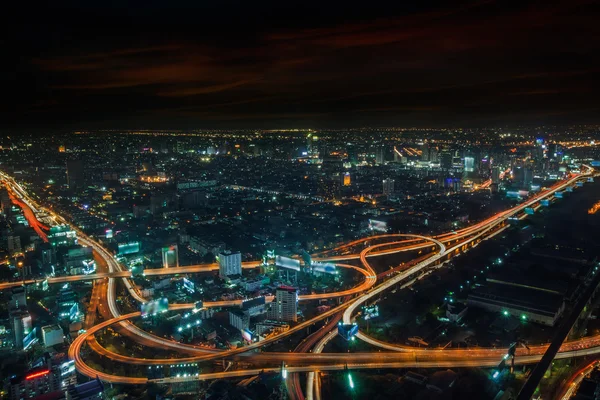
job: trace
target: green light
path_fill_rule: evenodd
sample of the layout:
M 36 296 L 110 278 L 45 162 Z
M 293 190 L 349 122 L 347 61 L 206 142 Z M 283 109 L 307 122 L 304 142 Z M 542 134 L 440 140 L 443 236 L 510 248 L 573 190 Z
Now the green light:
M 504 316 L 508 316 L 509 315 L 508 311 L 504 310 L 503 313 Z
M 526 320 L 527 318 L 525 314 L 522 314 L 521 317 L 522 320 Z
M 348 373 L 348 377 L 349 385 L 351 389 L 354 389 L 354 385 L 352 377 L 350 373 Z

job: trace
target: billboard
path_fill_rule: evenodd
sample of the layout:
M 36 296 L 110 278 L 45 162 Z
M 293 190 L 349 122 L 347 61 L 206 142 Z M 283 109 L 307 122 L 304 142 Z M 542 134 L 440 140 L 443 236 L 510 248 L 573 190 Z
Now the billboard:
M 27 350 L 27 349 L 38 341 L 37 334 L 37 328 L 33 328 L 23 339 L 23 350 Z
M 550 205 L 550 201 L 547 199 L 542 199 L 540 202 L 541 205 L 546 207 Z
M 190 293 L 194 293 L 195 291 L 195 284 L 191 281 L 186 278 L 183 278 L 183 285 L 184 289 Z
M 164 298 L 150 301 L 141 305 L 141 315 L 143 319 L 149 316 L 154 316 L 160 313 L 168 311 L 169 306 L 168 299 Z
M 241 332 L 243 339 L 248 342 L 252 342 L 252 332 L 247 329 L 242 329 Z
M 331 263 L 330 263 L 313 262 L 313 272 L 318 272 L 330 274 L 336 274 L 339 272 L 337 272 L 335 264 Z
M 529 215 L 533 215 L 535 212 L 534 208 L 530 207 L 528 207 L 524 209 L 525 213 L 525 214 Z
M 283 268 L 292 269 L 298 271 L 300 271 L 300 261 L 287 257 L 285 257 L 277 255 L 276 258 L 275 265 Z
M 140 243 L 136 241 L 137 242 L 123 243 L 118 244 L 118 255 L 122 255 L 133 254 L 138 253 L 140 250 Z

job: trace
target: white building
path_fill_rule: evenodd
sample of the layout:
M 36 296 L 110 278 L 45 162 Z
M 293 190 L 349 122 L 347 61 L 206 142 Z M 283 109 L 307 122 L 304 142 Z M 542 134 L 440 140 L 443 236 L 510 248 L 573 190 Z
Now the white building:
M 227 251 L 219 254 L 219 276 L 222 278 L 232 275 L 242 275 L 241 258 L 241 253 L 239 252 L 232 253 Z
M 64 343 L 64 336 L 62 328 L 56 324 L 54 325 L 49 325 L 42 327 L 42 334 L 44 345 L 45 347 L 49 347 L 60 344 Z
M 276 291 L 275 299 L 272 303 L 268 313 L 268 318 L 273 319 L 278 321 L 295 322 L 297 321 L 298 297 L 297 289 L 292 287 L 284 286 L 280 286 Z

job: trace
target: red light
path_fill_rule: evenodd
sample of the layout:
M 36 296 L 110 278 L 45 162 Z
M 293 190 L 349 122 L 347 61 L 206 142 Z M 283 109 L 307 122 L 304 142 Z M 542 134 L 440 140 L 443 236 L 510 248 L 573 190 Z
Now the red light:
M 26 380 L 29 380 L 34 379 L 41 376 L 47 375 L 49 372 L 49 370 L 46 370 L 42 371 L 26 376 Z

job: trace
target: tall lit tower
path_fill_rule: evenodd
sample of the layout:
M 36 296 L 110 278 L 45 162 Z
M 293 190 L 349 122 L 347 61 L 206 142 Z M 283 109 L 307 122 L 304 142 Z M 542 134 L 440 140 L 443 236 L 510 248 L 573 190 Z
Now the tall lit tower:
M 383 180 L 383 195 L 388 196 L 388 197 L 393 196 L 394 192 L 394 187 L 395 181 L 392 179 L 388 178 Z

